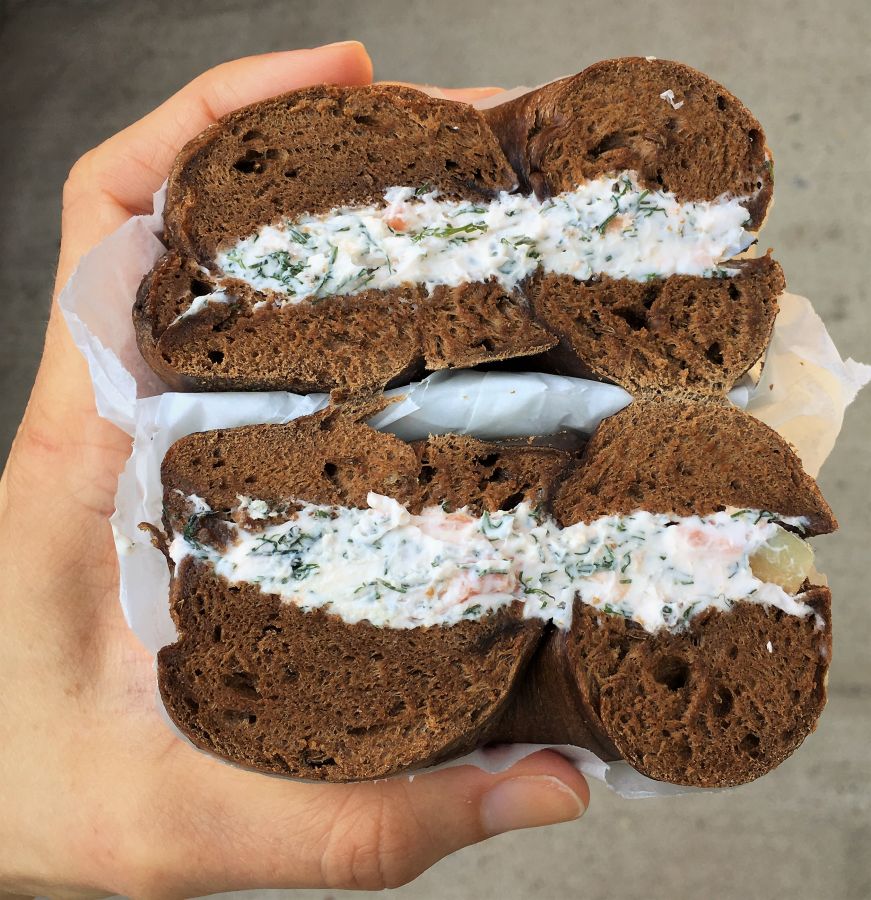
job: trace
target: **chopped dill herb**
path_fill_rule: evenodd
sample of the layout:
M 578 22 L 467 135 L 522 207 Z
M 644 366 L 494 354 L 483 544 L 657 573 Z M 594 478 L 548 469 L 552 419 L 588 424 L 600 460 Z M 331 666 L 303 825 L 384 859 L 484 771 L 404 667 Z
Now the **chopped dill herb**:
M 183 537 L 186 542 L 198 549 L 202 549 L 202 545 L 196 537 L 201 524 L 202 515 L 194 513 L 188 519 L 183 529 Z
M 458 235 L 469 234 L 476 232 L 487 232 L 488 226 L 483 222 L 474 222 L 459 226 L 446 226 L 439 228 L 428 226 L 417 232 L 411 236 L 411 241 L 416 244 L 428 237 L 435 237 L 444 239 L 453 238 Z
M 320 293 L 332 273 L 333 266 L 337 257 L 338 249 L 337 245 L 331 244 L 331 251 L 326 270 L 324 274 L 315 289 L 313 293 L 315 297 L 320 296 Z

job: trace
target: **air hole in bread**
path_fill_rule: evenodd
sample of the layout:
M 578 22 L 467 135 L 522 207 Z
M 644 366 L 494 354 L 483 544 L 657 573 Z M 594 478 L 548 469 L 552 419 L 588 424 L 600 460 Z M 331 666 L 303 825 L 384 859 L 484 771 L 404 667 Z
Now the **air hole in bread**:
M 217 350 L 209 350 L 207 354 L 208 358 L 211 362 L 215 364 L 221 364 L 224 360 L 224 355 L 223 351 Z
M 323 468 L 323 472 L 326 477 L 331 480 L 334 480 L 338 470 L 336 465 L 329 461 L 324 464 Z
M 422 465 L 419 471 L 418 480 L 420 484 L 430 484 L 435 474 L 435 469 L 429 465 Z
M 404 711 L 407 707 L 405 701 L 400 699 L 392 704 L 387 711 L 388 716 L 393 717 L 397 716 Z
M 760 142 L 760 133 L 758 129 L 751 129 L 748 133 L 748 138 L 751 144 Z
M 687 685 L 690 673 L 689 666 L 686 660 L 677 656 L 666 656 L 657 660 L 652 673 L 653 677 L 658 683 L 662 684 L 672 691 L 680 690 Z
M 457 162 L 451 159 L 447 159 L 444 164 L 444 168 L 449 171 L 457 169 L 460 166 Z
M 741 750 L 752 758 L 757 758 L 760 753 L 759 747 L 760 745 L 760 738 L 755 733 L 747 733 L 741 740 L 739 746 Z
M 718 342 L 712 342 L 707 349 L 705 354 L 707 359 L 716 365 L 723 365 L 723 357 L 720 346 Z
M 190 290 L 192 295 L 196 297 L 205 295 L 211 293 L 213 289 L 212 285 L 198 279 L 192 279 L 190 283 Z
M 222 626 L 219 624 L 214 627 L 213 634 L 213 641 L 216 643 L 220 642 L 222 638 Z
M 717 108 L 721 111 L 725 110 L 726 106 L 725 98 L 721 95 L 717 95 L 716 102 Z
M 252 699 L 258 699 L 260 696 L 257 686 L 257 679 L 250 673 L 246 671 L 235 671 L 222 677 L 222 681 L 225 686 L 239 695 Z
M 490 467 L 494 465 L 499 461 L 500 457 L 499 453 L 491 453 L 484 456 L 475 457 L 475 462 L 480 465 L 486 467 Z
M 521 490 L 510 495 L 501 503 L 499 508 L 502 510 L 511 510 L 524 500 L 524 494 Z
M 304 750 L 302 756 L 303 762 L 308 766 L 312 768 L 321 768 L 327 766 L 332 766 L 336 765 L 335 760 L 331 757 L 323 755 L 322 751 Z
M 732 692 L 725 685 L 719 684 L 715 687 L 713 694 L 713 711 L 716 716 L 721 717 L 725 717 L 732 711 L 734 703 Z
M 596 145 L 589 150 L 587 155 L 590 159 L 594 160 L 610 150 L 625 146 L 626 142 L 623 132 L 618 131 L 607 135 L 600 140 Z
M 638 331 L 644 329 L 647 325 L 647 320 L 646 316 L 631 308 L 625 309 L 614 308 L 614 314 L 625 321 L 632 331 Z
M 296 682 L 299 678 L 299 672 L 293 669 L 289 666 L 285 666 L 284 671 L 284 680 L 288 682 Z
M 741 293 L 739 289 L 734 282 L 735 281 L 730 281 L 727 289 L 729 298 L 734 301 L 740 299 Z
M 258 174 L 263 171 L 263 162 L 258 158 L 248 158 L 247 156 L 238 160 L 233 164 L 233 168 L 243 174 Z
M 243 142 L 248 142 L 253 140 L 260 139 L 264 137 L 263 133 L 260 130 L 252 129 L 247 131 L 242 135 L 241 140 Z
M 298 170 L 294 169 L 291 169 L 284 172 L 284 178 L 295 178 L 298 174 Z
M 673 746 L 673 751 L 679 762 L 688 763 L 692 756 L 692 750 L 686 742 L 681 742 Z
M 290 766 L 287 762 L 282 756 L 276 754 L 272 756 L 272 762 L 280 769 L 285 772 L 290 773 L 292 770 Z

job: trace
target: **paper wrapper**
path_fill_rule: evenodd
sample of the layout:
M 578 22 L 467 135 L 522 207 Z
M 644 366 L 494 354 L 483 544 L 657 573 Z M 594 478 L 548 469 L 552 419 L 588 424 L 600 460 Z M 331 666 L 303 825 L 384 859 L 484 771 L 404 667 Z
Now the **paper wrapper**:
M 285 422 L 324 407 L 326 395 L 299 396 L 285 393 L 178 394 L 169 392 L 141 358 L 135 340 L 130 311 L 140 282 L 165 250 L 161 240 L 165 186 L 154 196 L 154 214 L 132 218 L 84 257 L 58 300 L 75 342 L 88 362 L 99 413 L 135 437 L 134 451 L 119 481 L 113 525 L 120 562 L 122 603 L 129 625 L 152 654 L 176 638 L 168 607 L 169 579 L 165 560 L 137 527 L 139 521 L 160 522 L 162 498 L 159 470 L 164 453 L 175 439 L 195 431 L 260 422 Z M 625 406 L 629 395 L 613 386 L 543 374 L 440 373 L 409 389 L 391 392 L 405 396 L 373 419 L 372 424 L 406 439 L 453 431 L 489 438 L 551 433 L 565 429 L 589 433 L 600 419 Z M 730 395 L 731 400 L 780 432 L 794 446 L 808 472 L 815 476 L 836 440 L 846 408 L 862 385 L 871 380 L 871 367 L 841 359 L 824 326 L 806 299 L 785 293 L 780 299 L 780 310 L 758 384 L 748 377 Z M 683 793 L 694 790 L 652 781 L 622 762 L 606 764 L 585 748 L 555 746 L 585 774 L 602 781 L 623 797 L 635 798 Z M 471 764 L 497 772 L 546 745 L 516 745 L 483 749 L 444 765 Z M 478 102 L 478 107 L 491 106 L 527 92 L 518 87 L 505 94 Z M 188 740 L 171 722 L 157 698 L 167 722 L 183 740 Z

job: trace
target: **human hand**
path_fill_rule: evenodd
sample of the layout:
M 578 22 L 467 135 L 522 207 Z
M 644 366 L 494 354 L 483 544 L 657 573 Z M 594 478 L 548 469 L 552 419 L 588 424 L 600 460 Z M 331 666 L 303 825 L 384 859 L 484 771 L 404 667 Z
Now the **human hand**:
M 129 437 L 97 416 L 85 362 L 73 345 L 55 301 L 52 307 L 41 368 L 0 485 L 0 772 L 0 892 L 86 898 L 112 892 L 138 897 L 187 897 L 226 890 L 262 887 L 380 888 L 405 883 L 450 852 L 501 831 L 574 819 L 590 799 L 585 781 L 568 761 L 549 751 L 537 753 L 497 776 L 462 765 L 417 778 L 348 785 L 317 785 L 272 778 L 225 765 L 180 741 L 165 725 L 155 707 L 155 678 L 150 657 L 126 627 L 119 604 L 117 565 L 109 522 L 117 477 L 130 450 Z M 64 190 L 63 231 L 55 297 L 82 255 L 131 216 L 146 211 L 182 145 L 221 115 L 242 105 L 311 83 L 365 84 L 371 80 L 371 64 L 361 44 L 347 43 L 312 50 L 269 54 L 224 64 L 201 75 L 156 110 L 88 153 L 75 164 Z M 460 100 L 482 95 L 481 90 L 446 92 Z

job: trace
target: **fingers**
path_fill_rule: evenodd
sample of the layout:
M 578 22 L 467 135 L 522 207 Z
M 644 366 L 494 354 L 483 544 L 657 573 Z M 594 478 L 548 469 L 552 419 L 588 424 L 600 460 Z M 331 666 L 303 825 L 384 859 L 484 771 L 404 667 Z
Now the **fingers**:
M 184 144 L 222 116 L 239 107 L 307 85 L 326 83 L 355 85 L 371 82 L 372 66 L 365 48 L 359 42 L 352 41 L 306 50 L 278 52 L 239 59 L 219 65 L 196 78 L 151 113 L 102 144 L 84 158 L 81 185 L 72 185 L 70 200 L 77 201 L 77 189 L 89 194 L 96 185 L 132 214 L 150 211 L 152 194 L 163 183 L 177 154 Z
M 192 808 L 174 791 L 171 820 L 181 830 L 171 838 L 161 829 L 165 849 L 173 848 L 174 861 L 164 870 L 160 883 L 110 885 L 134 896 L 157 892 L 169 896 L 192 896 L 221 891 L 255 888 L 327 887 L 378 890 L 406 883 L 451 852 L 506 831 L 567 821 L 582 815 L 590 799 L 586 781 L 570 762 L 548 750 L 526 758 L 501 774 L 490 774 L 471 766 L 454 767 L 418 777 L 348 785 L 316 785 L 277 780 L 216 765 L 184 766 L 184 792 L 190 792 Z M 195 784 L 190 775 L 197 769 L 204 773 Z M 229 823 L 226 829 L 216 829 L 217 821 Z
M 382 81 L 378 84 L 387 84 L 400 85 L 420 90 L 436 98 L 447 99 L 471 104 L 478 100 L 504 92 L 504 88 L 492 86 L 488 86 L 457 88 L 443 88 L 435 86 L 398 81 Z

